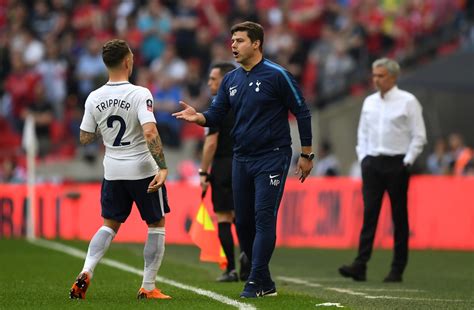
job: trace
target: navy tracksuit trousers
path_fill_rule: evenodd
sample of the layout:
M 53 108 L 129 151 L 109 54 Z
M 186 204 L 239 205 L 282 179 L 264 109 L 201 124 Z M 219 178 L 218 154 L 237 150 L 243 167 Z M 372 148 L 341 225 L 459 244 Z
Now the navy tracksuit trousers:
M 233 189 L 237 231 L 242 248 L 252 263 L 251 272 L 248 280 L 261 284 L 266 284 L 272 281 L 269 269 L 269 263 L 275 247 L 277 215 L 291 159 L 291 148 L 285 148 L 254 158 L 234 158 L 233 165 Z

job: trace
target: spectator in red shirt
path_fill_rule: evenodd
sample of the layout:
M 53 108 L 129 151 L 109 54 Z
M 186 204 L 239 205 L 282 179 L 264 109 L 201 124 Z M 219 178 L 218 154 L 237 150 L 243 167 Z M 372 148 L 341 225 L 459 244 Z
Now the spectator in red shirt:
M 31 90 L 35 89 L 37 84 L 41 82 L 40 76 L 35 72 L 27 68 L 20 53 L 11 53 L 10 61 L 12 66 L 12 70 L 5 80 L 5 92 L 9 95 L 11 106 L 11 119 L 14 129 L 18 132 L 22 132 L 23 125 L 22 116 L 35 99 L 35 93 Z

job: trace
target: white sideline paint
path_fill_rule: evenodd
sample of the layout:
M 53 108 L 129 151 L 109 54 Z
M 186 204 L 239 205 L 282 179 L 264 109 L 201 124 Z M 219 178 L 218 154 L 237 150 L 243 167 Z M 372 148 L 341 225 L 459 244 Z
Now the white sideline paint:
M 299 284 L 312 287 L 321 287 L 322 285 L 318 283 L 314 283 L 301 279 L 288 277 L 280 276 L 279 275 L 278 279 L 289 282 L 297 284 Z
M 329 278 L 330 277 L 324 278 L 320 277 L 322 278 L 317 277 L 319 278 L 306 278 L 307 280 L 312 281 L 319 282 L 317 283 L 324 282 L 347 282 L 347 279 L 346 279 L 339 277 L 335 278 L 337 277 Z
M 405 289 L 387 288 L 378 288 L 358 287 L 357 290 L 366 291 L 372 291 L 381 292 L 385 291 L 394 292 L 416 292 L 414 293 L 426 292 L 425 290 L 415 289 Z
M 232 299 L 217 293 L 199 288 L 188 285 L 172 280 L 157 275 L 156 280 L 158 281 L 184 290 L 191 291 L 199 295 L 202 295 L 220 302 L 237 308 L 243 310 L 256 310 L 257 308 L 252 305 L 246 304 Z M 77 249 L 63 244 L 43 239 L 37 239 L 29 241 L 33 244 L 46 248 L 65 253 L 69 255 L 83 259 L 86 257 L 86 252 Z M 110 259 L 105 258 L 101 260 L 102 264 L 124 271 L 141 276 L 143 276 L 143 271 L 129 265 Z
M 322 306 L 329 307 L 333 307 L 335 306 L 337 308 L 343 308 L 345 307 L 340 304 L 340 303 L 327 302 L 325 303 L 316 304 L 316 307 L 320 307 Z
M 393 299 L 408 300 L 427 301 L 433 301 L 452 302 L 466 302 L 466 300 L 452 299 L 446 299 L 428 298 L 410 297 L 406 297 L 386 296 L 364 296 L 365 298 L 370 299 Z
M 362 292 L 358 292 L 354 290 L 345 288 L 325 287 L 318 283 L 313 283 L 303 279 L 298 278 L 286 277 L 276 277 L 280 280 L 296 284 L 312 287 L 319 287 L 325 290 L 335 291 L 339 293 L 358 296 L 369 299 L 387 299 L 400 300 L 423 301 L 429 301 L 452 302 L 466 302 L 466 300 L 452 299 L 423 298 L 417 297 L 403 297 L 395 296 L 379 295 L 373 296 Z M 380 290 L 404 292 L 412 291 L 413 292 L 423 292 L 422 290 L 386 289 L 375 289 L 361 288 L 361 290 L 373 290 L 375 291 Z
M 326 287 L 323 289 L 339 292 L 337 293 L 342 293 L 350 295 L 361 296 L 366 296 L 366 294 L 362 292 L 357 292 L 353 290 L 345 288 Z

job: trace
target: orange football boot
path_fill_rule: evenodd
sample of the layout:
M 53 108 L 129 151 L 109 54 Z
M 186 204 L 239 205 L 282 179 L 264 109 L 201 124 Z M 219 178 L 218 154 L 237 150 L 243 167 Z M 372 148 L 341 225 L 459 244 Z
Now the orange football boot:
M 79 274 L 79 275 L 76 279 L 71 288 L 69 295 L 71 299 L 85 299 L 85 295 L 87 290 L 90 283 L 90 277 L 88 273 L 87 272 L 83 272 Z
M 137 295 L 137 299 L 171 299 L 171 297 L 162 293 L 160 290 L 161 289 L 156 288 L 150 291 L 145 290 L 144 288 L 140 288 Z

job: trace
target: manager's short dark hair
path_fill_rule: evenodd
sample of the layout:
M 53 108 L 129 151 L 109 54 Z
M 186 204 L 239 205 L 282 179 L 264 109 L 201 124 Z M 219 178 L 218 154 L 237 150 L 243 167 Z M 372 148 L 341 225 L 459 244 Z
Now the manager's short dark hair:
M 129 47 L 127 43 L 123 40 L 118 39 L 114 39 L 107 42 L 103 45 L 102 54 L 103 61 L 105 65 L 109 68 L 113 68 L 119 65 L 127 55 L 131 52 Z
M 223 77 L 226 73 L 227 73 L 235 69 L 236 67 L 233 63 L 229 62 L 217 62 L 211 65 L 211 69 L 217 68 L 220 72 Z
M 233 26 L 232 25 L 231 32 L 232 36 L 234 33 L 239 31 L 246 32 L 252 43 L 259 39 L 260 42 L 260 48 L 259 46 L 260 51 L 263 51 L 264 35 L 264 31 L 263 27 L 259 24 L 254 22 L 248 21 L 244 21 L 246 22 L 239 23 Z

